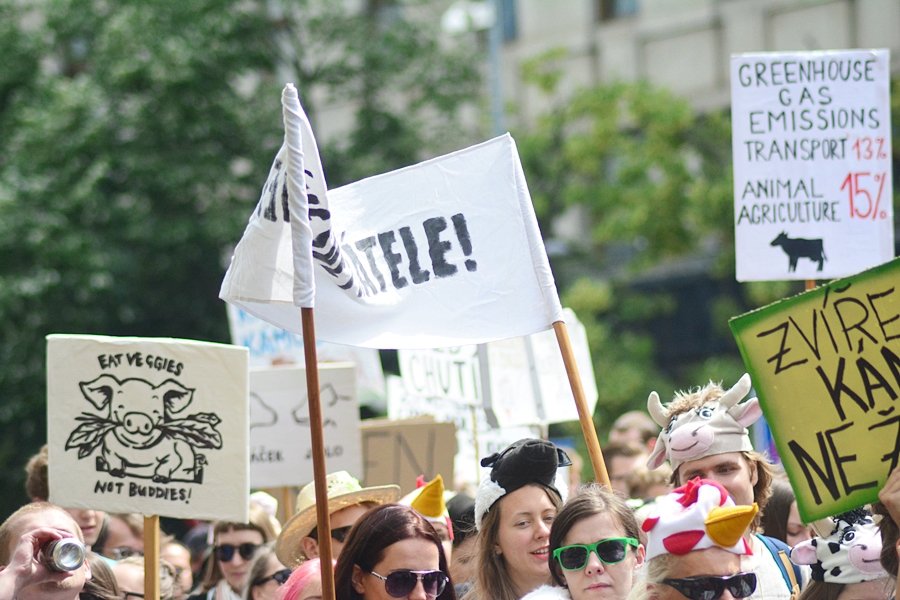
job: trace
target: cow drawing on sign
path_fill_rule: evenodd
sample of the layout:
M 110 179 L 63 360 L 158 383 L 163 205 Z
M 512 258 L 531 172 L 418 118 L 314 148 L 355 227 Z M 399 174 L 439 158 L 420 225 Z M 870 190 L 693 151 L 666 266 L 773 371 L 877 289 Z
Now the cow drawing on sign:
M 99 448 L 96 464 L 97 470 L 115 477 L 129 476 L 148 479 L 158 483 L 167 483 L 171 481 L 202 482 L 203 465 L 207 464 L 205 455 L 195 453 L 198 448 L 217 449 L 222 448 L 222 438 L 216 428 L 221 419 L 213 413 L 196 413 L 183 418 L 172 416 L 184 411 L 191 402 L 195 390 L 186 387 L 174 379 L 168 379 L 157 385 L 140 378 L 120 379 L 105 373 L 91 381 L 78 383 L 83 397 L 102 414 L 83 412 L 75 420 L 81 423 L 70 433 L 65 450 L 78 449 L 78 459 L 86 458 Z
M 789 258 L 789 272 L 795 272 L 799 258 L 806 258 L 818 263 L 817 271 L 822 271 L 824 262 L 826 259 L 822 239 L 789 238 L 784 230 L 771 242 L 770 246 L 780 246 Z

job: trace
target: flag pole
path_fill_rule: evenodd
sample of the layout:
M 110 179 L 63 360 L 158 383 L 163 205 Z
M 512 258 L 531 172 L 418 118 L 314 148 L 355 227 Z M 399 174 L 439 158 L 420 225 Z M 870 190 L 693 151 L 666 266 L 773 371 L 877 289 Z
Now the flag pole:
M 595 476 L 595 480 L 609 488 L 610 482 L 591 414 L 589 412 L 580 376 L 565 321 L 555 321 L 553 325 L 575 402 L 583 435 Z
M 160 600 L 160 582 L 159 578 L 160 568 L 160 538 L 159 519 L 158 515 L 145 516 L 144 521 L 143 539 L 144 549 L 144 598 L 151 600 Z
M 322 600 L 335 600 L 335 590 L 332 559 L 333 555 L 332 550 L 326 481 L 323 422 L 320 399 L 313 308 L 301 307 L 301 318 L 309 414 L 316 504 L 318 543 L 322 584 Z

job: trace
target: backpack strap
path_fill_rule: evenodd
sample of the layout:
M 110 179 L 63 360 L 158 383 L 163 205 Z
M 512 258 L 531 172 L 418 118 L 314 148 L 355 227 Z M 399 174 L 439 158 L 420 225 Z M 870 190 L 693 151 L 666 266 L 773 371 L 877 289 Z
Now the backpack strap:
M 791 593 L 791 597 L 795 598 L 799 595 L 801 576 L 799 567 L 791 562 L 789 558 L 790 551 L 790 547 L 780 540 L 760 534 L 755 535 L 762 542 L 773 557 L 781 572 L 783 578 L 788 589 Z

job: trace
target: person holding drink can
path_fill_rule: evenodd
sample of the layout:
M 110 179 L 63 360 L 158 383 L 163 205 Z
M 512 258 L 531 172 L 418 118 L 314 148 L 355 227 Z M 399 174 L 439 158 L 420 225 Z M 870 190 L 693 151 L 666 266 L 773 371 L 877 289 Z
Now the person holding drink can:
M 38 598 L 52 600 L 73 600 L 77 598 L 85 583 L 91 576 L 90 567 L 85 561 L 85 549 L 83 536 L 78 525 L 70 515 L 61 508 L 46 502 L 36 502 L 21 507 L 0 525 L 0 600 L 29 600 Z

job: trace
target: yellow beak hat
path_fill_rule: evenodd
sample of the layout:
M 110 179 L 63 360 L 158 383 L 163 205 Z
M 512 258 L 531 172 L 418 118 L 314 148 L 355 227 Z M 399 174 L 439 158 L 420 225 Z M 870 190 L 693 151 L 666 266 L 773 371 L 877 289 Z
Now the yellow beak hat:
M 417 488 L 402 498 L 399 502 L 411 507 L 432 523 L 440 523 L 447 527 L 452 541 L 453 535 L 452 522 L 444 498 L 444 485 L 442 477 L 439 473 L 430 481 L 426 482 L 421 474 L 417 480 Z
M 696 550 L 717 547 L 739 555 L 752 554 L 750 547 L 743 536 L 758 511 L 756 503 L 750 506 L 735 505 L 725 489 L 715 481 L 696 478 L 656 501 L 654 509 L 642 524 L 642 528 L 648 535 L 646 555 L 647 560 L 663 554 L 683 555 Z

